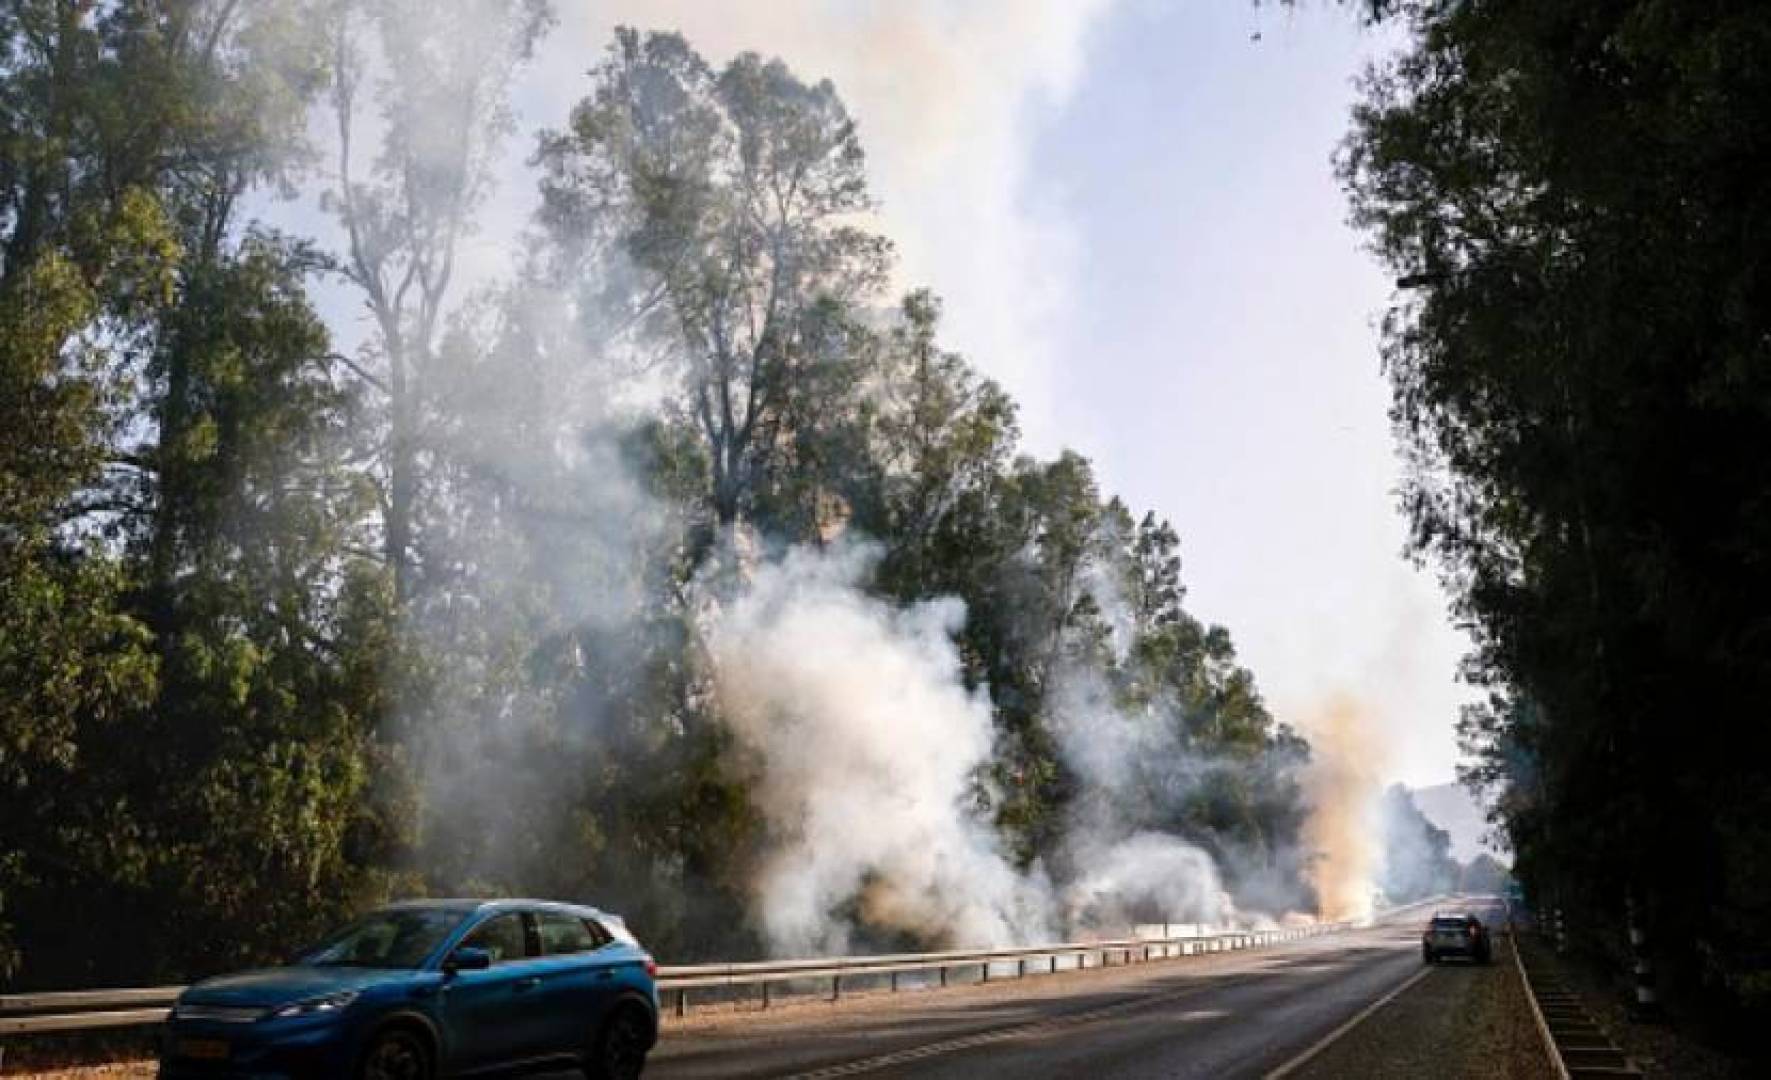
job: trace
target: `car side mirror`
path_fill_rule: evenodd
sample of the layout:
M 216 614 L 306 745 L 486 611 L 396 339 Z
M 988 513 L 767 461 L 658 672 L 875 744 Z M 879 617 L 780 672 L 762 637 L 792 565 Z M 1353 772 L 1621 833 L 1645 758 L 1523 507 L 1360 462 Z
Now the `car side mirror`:
M 482 970 L 490 967 L 492 960 L 491 953 L 483 948 L 464 946 L 455 950 L 444 962 L 443 969 L 446 974 L 452 974 L 459 971 Z

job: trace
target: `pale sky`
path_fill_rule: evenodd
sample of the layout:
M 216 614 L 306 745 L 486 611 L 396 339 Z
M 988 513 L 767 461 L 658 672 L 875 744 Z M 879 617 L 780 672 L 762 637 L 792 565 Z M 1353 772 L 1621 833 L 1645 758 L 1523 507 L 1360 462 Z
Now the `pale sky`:
M 1400 471 L 1387 418 L 1388 388 L 1380 369 L 1374 324 L 1393 287 L 1344 222 L 1347 207 L 1328 160 L 1347 127 L 1353 76 L 1391 43 L 1338 11 L 1254 11 L 1238 0 L 1119 6 L 1089 34 L 1083 74 L 1067 102 L 1037 125 L 1027 199 L 1056 209 L 1076 239 L 1076 264 L 1052 376 L 1055 431 L 1095 460 L 1108 487 L 1173 519 L 1182 538 L 1191 605 L 1198 615 L 1227 624 L 1280 717 L 1306 723 L 1327 695 L 1341 690 L 1359 699 L 1383 730 L 1388 775 L 1419 785 L 1451 779 L 1456 753 L 1451 725 L 1468 692 L 1453 677 L 1467 640 L 1451 627 L 1437 582 L 1399 557 L 1406 531 L 1395 507 Z
M 1292 10 L 1250 0 L 557 0 L 562 20 L 513 90 L 519 118 L 498 202 L 486 209 L 467 266 L 496 274 L 533 205 L 533 174 L 524 168 L 535 127 L 561 125 L 618 23 L 680 31 L 715 64 L 746 48 L 783 57 L 803 78 L 831 77 L 859 123 L 884 227 L 900 247 L 900 285 L 929 285 L 946 299 L 946 339 L 1020 400 L 1030 449 L 1046 456 L 1067 445 L 1092 458 L 1106 490 L 1171 519 L 1181 535 L 1191 611 L 1228 627 L 1279 718 L 1305 725 L 1334 693 L 1353 695 L 1381 728 L 1385 775 L 1419 786 L 1453 778 L 1455 708 L 1470 695 L 1453 678 L 1465 641 L 1450 625 L 1437 584 L 1401 559 L 1404 527 L 1394 508 L 1398 476 L 1373 325 L 1392 288 L 1350 229 L 1329 156 L 1346 129 L 1356 74 L 1394 42 L 1327 2 Z

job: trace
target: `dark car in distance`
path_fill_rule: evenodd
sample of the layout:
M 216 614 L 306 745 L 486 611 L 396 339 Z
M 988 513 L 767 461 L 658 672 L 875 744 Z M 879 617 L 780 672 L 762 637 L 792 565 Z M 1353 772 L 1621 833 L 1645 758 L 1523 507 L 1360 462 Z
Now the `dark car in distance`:
M 395 904 L 372 912 L 310 949 L 290 965 L 217 977 L 197 983 L 181 993 L 164 1029 L 159 1075 L 166 1080 L 203 1078 L 409 1080 L 575 1066 L 592 1080 L 631 1080 L 639 1075 L 659 1030 L 655 964 L 619 918 L 589 907 L 531 900 L 427 900 Z
M 1434 915 L 1423 933 L 1422 941 L 1423 961 L 1430 965 L 1448 956 L 1461 956 L 1486 964 L 1493 958 L 1489 932 L 1475 915 L 1466 913 L 1439 913 Z

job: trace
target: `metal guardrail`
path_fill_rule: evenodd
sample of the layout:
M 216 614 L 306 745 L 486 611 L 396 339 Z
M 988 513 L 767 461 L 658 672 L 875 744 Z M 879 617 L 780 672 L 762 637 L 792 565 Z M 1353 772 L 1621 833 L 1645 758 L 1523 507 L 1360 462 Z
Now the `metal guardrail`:
M 1547 1055 L 1559 1080 L 1578 1080 L 1598 1077 L 1643 1076 L 1640 1069 L 1593 1018 L 1578 997 L 1564 986 L 1558 975 L 1540 964 L 1525 963 L 1516 934 L 1512 938 L 1513 957 Z
M 1268 931 L 1241 931 L 1206 936 L 1120 939 L 979 951 L 975 950 L 660 968 L 658 984 L 661 993 L 674 996 L 674 1010 L 679 1017 L 688 1011 L 688 991 L 699 988 L 748 986 L 758 988 L 764 1009 L 770 1006 L 772 985 L 799 980 L 829 980 L 831 999 L 841 998 L 844 978 L 889 975 L 891 989 L 897 990 L 899 974 L 935 972 L 941 986 L 947 986 L 950 972 L 956 969 L 979 968 L 982 981 L 990 981 L 992 966 L 1013 963 L 1018 977 L 1026 975 L 1029 960 L 1047 960 L 1049 971 L 1056 973 L 1060 958 L 1075 957 L 1079 968 L 1088 967 L 1088 957 L 1099 956 L 1097 967 L 1111 966 L 1114 956 L 1123 964 L 1257 947 L 1345 929 L 1350 923 L 1335 923 Z
M 1077 958 L 1077 968 L 1086 968 L 1090 957 L 1098 957 L 1097 967 L 1111 966 L 1116 958 L 1123 964 L 1259 947 L 1342 930 L 1352 924 L 1330 923 L 1268 931 L 1240 931 L 1205 936 L 1120 939 L 991 950 L 975 950 L 669 966 L 659 967 L 657 983 L 661 994 L 671 997 L 678 1016 L 687 1013 L 690 991 L 698 989 L 752 987 L 759 989 L 764 1008 L 769 1007 L 772 987 L 799 982 L 829 980 L 831 998 L 841 998 L 845 979 L 888 975 L 892 990 L 898 989 L 898 976 L 910 973 L 935 973 L 941 986 L 947 986 L 950 972 L 978 967 L 983 981 L 990 981 L 992 966 L 1014 964 L 1017 976 L 1027 975 L 1029 961 L 1045 960 L 1050 971 L 1057 972 L 1060 958 Z M 0 1037 L 155 1025 L 163 1021 L 183 986 L 13 994 L 0 994 Z

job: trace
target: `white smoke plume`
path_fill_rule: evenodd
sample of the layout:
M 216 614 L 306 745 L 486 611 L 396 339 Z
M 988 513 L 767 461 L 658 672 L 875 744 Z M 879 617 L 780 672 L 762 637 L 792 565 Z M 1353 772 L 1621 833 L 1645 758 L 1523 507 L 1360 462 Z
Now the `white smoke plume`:
M 963 945 L 993 946 L 1046 938 L 1052 932 L 1050 890 L 1040 875 L 1021 875 L 1008 863 L 989 825 L 970 809 L 976 770 L 988 761 L 994 734 L 988 698 L 959 684 L 959 659 L 951 639 L 965 615 L 958 600 L 944 599 L 897 609 L 863 594 L 856 585 L 872 557 L 867 548 L 850 546 L 830 556 L 801 548 L 759 569 L 741 596 L 715 619 L 709 642 L 724 713 L 745 745 L 761 758 L 758 800 L 771 832 L 771 847 L 756 881 L 757 913 L 771 947 L 783 954 L 846 952 L 855 923 Z
M 1080 865 L 1081 875 L 1064 889 L 1065 919 L 1071 927 L 1123 927 L 1142 922 L 1181 922 L 1223 925 L 1232 921 L 1235 912 L 1212 857 L 1203 850 L 1169 834 L 1141 831 L 1107 847 L 1085 849 Z
M 1050 695 L 1050 723 L 1062 759 L 1079 781 L 1064 843 L 1066 885 L 1063 891 L 1065 920 L 1071 927 L 1126 927 L 1137 922 L 1178 922 L 1235 925 L 1272 922 L 1271 914 L 1240 910 L 1228 890 L 1224 870 L 1210 850 L 1152 825 L 1185 815 L 1186 802 L 1215 777 L 1246 772 L 1252 764 L 1204 756 L 1186 744 L 1178 703 L 1161 698 L 1135 708 L 1118 701 L 1102 672 L 1089 665 L 1062 664 Z M 1298 905 L 1301 899 L 1273 868 L 1272 853 L 1246 852 L 1220 842 L 1221 853 L 1232 861 L 1249 899 L 1278 913 Z M 1118 664 L 1133 638 L 1135 619 L 1116 575 L 1094 563 L 1083 584 L 1106 626 Z

